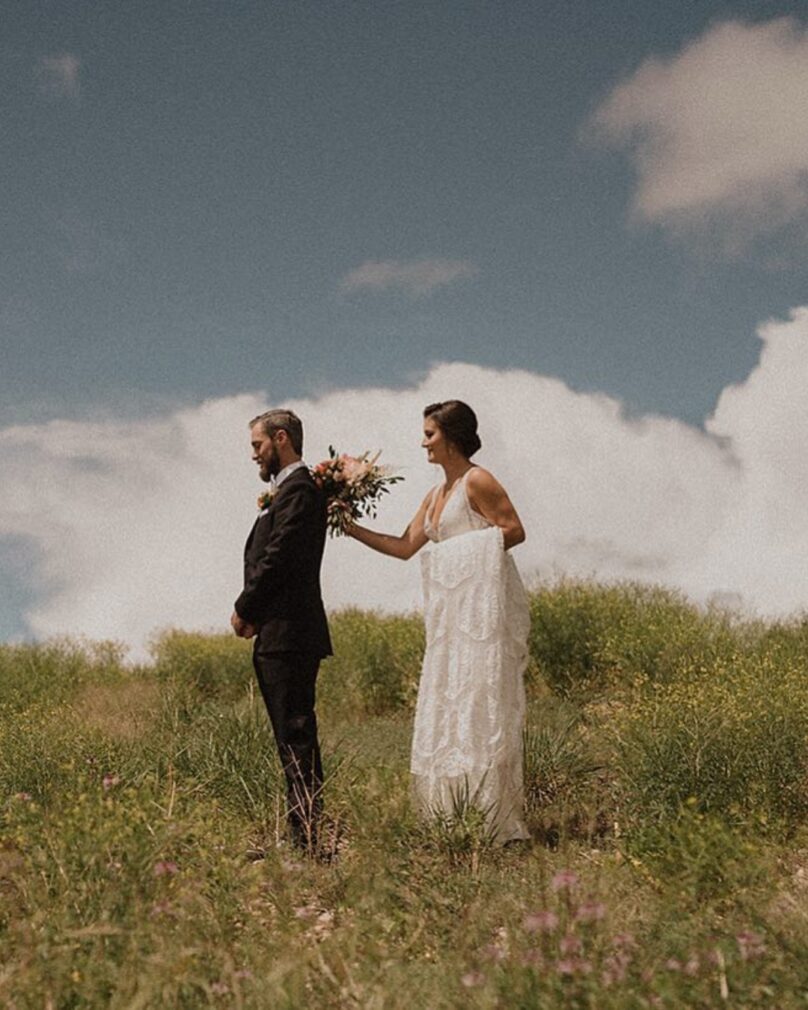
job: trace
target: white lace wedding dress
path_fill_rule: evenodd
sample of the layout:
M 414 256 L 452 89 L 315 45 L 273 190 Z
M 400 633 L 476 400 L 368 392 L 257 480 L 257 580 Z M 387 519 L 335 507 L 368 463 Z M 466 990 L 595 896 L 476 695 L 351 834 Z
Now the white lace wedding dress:
M 435 526 L 432 521 L 437 486 L 426 515 L 425 530 L 430 542 L 422 551 L 426 646 L 416 708 L 411 764 L 416 800 L 426 814 L 441 810 L 451 814 L 456 807 L 470 801 L 485 813 L 494 838 L 500 843 L 529 837 L 523 818 L 522 737 L 525 709 L 523 675 L 527 660 L 529 621 L 527 597 L 512 557 L 504 550 L 502 530 L 491 525 L 470 507 L 464 474 L 455 485 Z

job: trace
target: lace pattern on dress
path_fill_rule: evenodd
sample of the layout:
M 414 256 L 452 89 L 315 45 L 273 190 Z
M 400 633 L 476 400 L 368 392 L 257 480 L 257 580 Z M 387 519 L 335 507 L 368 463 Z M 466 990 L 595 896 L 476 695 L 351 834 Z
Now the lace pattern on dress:
M 523 821 L 522 740 L 525 706 L 523 674 L 527 662 L 528 608 L 524 589 L 512 558 L 504 550 L 502 531 L 474 512 L 468 502 L 464 477 L 446 502 L 436 527 L 431 524 L 431 508 L 424 526 L 431 543 L 422 552 L 426 648 L 416 710 L 411 764 L 416 798 L 424 811 L 451 810 L 466 797 L 487 814 L 493 833 L 499 841 L 529 837 Z

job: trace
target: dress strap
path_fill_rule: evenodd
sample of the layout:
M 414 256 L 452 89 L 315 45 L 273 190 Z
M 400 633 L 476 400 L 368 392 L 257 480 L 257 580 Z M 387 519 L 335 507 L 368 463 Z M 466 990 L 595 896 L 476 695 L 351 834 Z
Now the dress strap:
M 435 529 L 432 521 L 432 517 L 434 513 L 435 500 L 441 484 L 437 484 L 433 486 L 431 493 L 428 506 L 426 511 L 424 525 L 434 531 Z

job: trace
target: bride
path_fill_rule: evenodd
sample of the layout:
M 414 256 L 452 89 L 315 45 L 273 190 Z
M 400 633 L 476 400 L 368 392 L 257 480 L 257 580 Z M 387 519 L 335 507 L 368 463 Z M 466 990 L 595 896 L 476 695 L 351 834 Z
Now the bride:
M 522 735 L 525 708 L 523 674 L 527 660 L 528 610 L 526 594 L 508 549 L 526 539 L 523 526 L 505 490 L 489 472 L 470 461 L 481 445 L 474 410 L 459 400 L 431 404 L 424 409 L 423 445 L 429 461 L 442 467 L 444 479 L 429 492 L 402 536 L 382 534 L 352 523 L 345 531 L 355 539 L 384 554 L 406 560 L 428 545 L 422 558 L 426 646 L 416 708 L 411 763 L 416 798 L 424 813 L 453 812 L 469 802 L 484 812 L 493 838 L 500 843 L 529 837 L 523 818 Z

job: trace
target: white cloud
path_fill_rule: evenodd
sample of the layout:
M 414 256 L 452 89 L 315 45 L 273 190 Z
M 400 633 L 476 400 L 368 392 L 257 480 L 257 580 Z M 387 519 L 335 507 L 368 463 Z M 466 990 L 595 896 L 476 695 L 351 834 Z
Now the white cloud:
M 80 93 L 80 77 L 81 61 L 74 55 L 70 53 L 64 53 L 60 55 L 41 57 L 37 65 L 37 76 L 42 93 L 52 98 L 77 100 Z
M 808 607 L 808 414 L 803 405 L 808 382 L 808 311 L 805 307 L 786 320 L 763 326 L 761 360 L 745 382 L 725 390 L 705 431 L 656 415 L 630 420 L 611 397 L 573 392 L 558 380 L 522 371 L 496 371 L 466 364 L 438 365 L 413 389 L 336 390 L 323 398 L 288 402 L 305 420 L 307 457 L 312 461 L 324 456 L 329 443 L 351 452 L 375 447 L 408 478 L 384 501 L 378 528 L 401 532 L 438 473 L 425 463 L 420 445 L 421 410 L 426 403 L 458 395 L 478 411 L 484 447 L 478 456 L 508 487 L 528 530 L 528 542 L 515 550 L 519 566 L 528 578 L 562 573 L 648 580 L 678 586 L 702 601 L 715 592 L 737 594 L 765 615 Z M 138 422 L 53 422 L 0 429 L 0 534 L 17 534 L 36 546 L 32 586 L 49 588 L 26 613 L 30 630 L 39 637 L 63 632 L 118 638 L 138 646 L 159 626 L 224 629 L 239 588 L 242 544 L 255 516 L 254 499 L 261 487 L 249 456 L 247 421 L 267 404 L 263 396 L 245 395 L 206 402 L 161 419 Z M 405 610 L 419 603 L 419 565 L 387 559 L 351 541 L 329 541 L 324 566 L 324 595 L 331 608 L 348 604 Z
M 414 296 L 424 296 L 439 288 L 459 280 L 473 276 L 478 272 L 476 267 L 468 261 L 433 258 L 408 261 L 389 260 L 385 261 L 367 261 L 347 274 L 342 283 L 342 288 L 347 291 L 400 289 Z
M 808 30 L 793 19 L 783 18 L 752 25 L 733 20 L 713 26 L 670 59 L 648 58 L 631 77 L 616 87 L 595 113 L 593 127 L 606 140 L 629 151 L 637 173 L 634 213 L 652 222 L 683 229 L 720 223 L 728 244 L 785 225 L 808 209 L 808 131 L 805 124 L 808 105 Z

